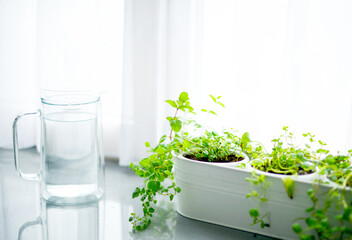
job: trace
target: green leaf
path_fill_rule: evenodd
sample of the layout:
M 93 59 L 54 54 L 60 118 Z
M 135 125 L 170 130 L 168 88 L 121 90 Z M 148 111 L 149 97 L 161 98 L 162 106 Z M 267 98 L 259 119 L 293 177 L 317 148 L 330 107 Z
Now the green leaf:
M 173 131 L 175 132 L 179 132 L 181 130 L 182 126 L 182 122 L 179 120 L 171 120 L 170 123 L 170 125 Z
M 172 107 L 177 108 L 177 105 L 175 101 L 171 100 L 166 100 L 166 102 L 170 104 Z
M 164 135 L 160 138 L 159 143 L 159 144 L 163 143 L 167 137 L 168 136 Z
M 183 103 L 184 103 L 189 99 L 188 94 L 187 92 L 182 92 L 179 97 L 179 101 Z
M 308 189 L 307 192 L 308 196 L 311 196 L 309 197 L 313 196 L 314 192 L 313 189 Z
M 303 235 L 300 235 L 300 239 L 303 240 L 314 240 L 315 239 L 314 236 L 305 234 L 301 234 Z
M 150 159 L 149 158 L 145 158 L 141 160 L 139 164 L 140 164 L 140 166 L 144 167 L 148 167 L 148 166 L 150 163 Z
M 313 207 L 307 208 L 305 211 L 309 213 L 310 212 L 311 212 L 315 209 L 314 206 Z
M 217 102 L 218 104 L 224 108 L 225 108 L 225 105 L 223 103 L 219 102 Z
M 135 188 L 137 189 L 133 192 L 132 197 L 133 198 L 135 198 L 139 196 L 140 194 L 140 189 L 139 188 Z
M 214 115 L 215 115 L 217 114 L 213 111 L 211 110 L 208 112 Z
M 209 95 L 212 99 L 215 103 L 216 102 L 216 98 L 214 96 L 210 95 Z
M 250 136 L 248 132 L 246 132 L 242 135 L 241 140 L 241 141 L 244 145 L 245 144 L 251 141 L 250 138 Z
M 302 232 L 302 228 L 301 228 L 300 224 L 296 223 L 292 225 L 292 229 L 294 232 L 298 234 Z
M 259 216 L 259 211 L 256 209 L 250 209 L 249 214 L 251 217 L 256 218 Z
M 290 177 L 286 177 L 281 179 L 283 183 L 286 190 L 287 196 L 291 199 L 293 199 L 294 187 L 294 182 Z
M 187 148 L 191 147 L 191 142 L 189 140 L 185 139 L 183 143 L 183 145 L 186 149 Z
M 318 226 L 319 221 L 318 223 L 318 220 L 315 218 L 310 217 L 305 220 L 308 226 L 312 228 L 314 228 L 317 224 Z
M 263 230 L 265 228 L 265 224 L 264 221 L 261 221 L 260 226 Z
M 147 187 L 148 189 L 154 191 L 152 192 L 157 192 L 160 188 L 160 182 L 158 181 L 152 180 L 148 182 Z
M 149 142 L 145 142 L 145 145 L 148 149 L 150 147 L 150 143 Z

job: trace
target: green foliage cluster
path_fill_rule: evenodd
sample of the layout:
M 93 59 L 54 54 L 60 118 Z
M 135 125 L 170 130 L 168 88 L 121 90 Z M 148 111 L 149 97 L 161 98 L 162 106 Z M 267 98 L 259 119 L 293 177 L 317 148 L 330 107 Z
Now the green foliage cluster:
M 160 139 L 158 145 L 152 148 L 149 142 L 144 143 L 151 155 L 141 160 L 138 165 L 130 164 L 130 168 L 139 176 L 145 179 L 145 186 L 141 188 L 137 187 L 133 193 L 131 198 L 140 198 L 142 204 L 143 214 L 142 216 L 132 212 L 129 221 L 133 224 L 133 228 L 138 231 L 146 229 L 151 223 L 151 219 L 155 210 L 152 206 L 153 205 L 157 204 L 158 200 L 156 198 L 157 194 L 169 197 L 170 201 L 173 201 L 175 195 L 182 190 L 176 186 L 172 172 L 173 166 L 173 153 L 175 152 L 179 153 L 185 150 L 184 139 L 187 135 L 186 133 L 178 134 L 182 128 L 183 123 L 177 114 L 180 111 L 194 113 L 193 107 L 190 106 L 189 98 L 187 93 L 182 92 L 177 101 L 167 100 L 166 102 L 176 109 L 174 117 L 166 117 L 170 124 L 171 130 L 169 137 L 172 141 L 166 143 L 167 135 L 163 135 Z M 173 137 L 173 132 L 175 133 Z
M 288 126 L 283 127 L 284 134 L 280 135 L 280 137 L 272 140 L 274 144 L 271 152 L 262 151 L 252 159 L 251 163 L 252 167 L 261 171 L 278 174 L 289 175 L 302 175 L 314 172 L 319 161 L 323 153 L 328 153 L 328 150 L 322 149 L 326 144 L 319 140 L 320 149 L 315 150 L 311 147 L 316 141 L 313 134 L 309 133 L 303 134 L 303 144 L 298 145 L 294 144 L 295 138 L 294 134 L 288 131 Z M 265 224 L 262 219 L 258 220 L 258 217 L 254 216 L 252 212 L 256 212 L 260 215 L 259 211 L 261 206 L 264 201 L 261 200 L 257 208 L 250 209 L 249 214 L 253 219 L 253 224 L 260 223 L 262 228 L 271 226 L 269 224 Z M 293 199 L 293 191 L 294 181 L 289 178 L 283 178 L 282 180 L 288 196 L 289 198 Z M 265 184 L 264 178 L 260 187 L 262 192 L 266 192 L 269 184 Z M 255 181 L 257 177 L 253 173 L 251 178 L 245 180 L 250 181 Z M 253 194 L 252 188 L 250 193 L 246 197 L 259 198 Z M 269 214 L 266 212 L 263 217 Z
M 189 140 L 185 140 L 184 144 L 186 144 L 187 148 L 188 158 L 197 160 L 201 161 L 216 162 L 227 162 L 243 160 L 244 156 L 243 152 L 246 153 L 252 152 L 252 150 L 248 133 L 243 134 L 242 137 L 237 136 L 234 131 L 224 131 L 221 135 L 213 131 L 207 131 L 201 136 L 192 138 Z
M 303 134 L 303 138 L 304 144 L 296 145 L 294 143 L 295 138 L 293 133 L 289 132 L 287 126 L 283 127 L 284 134 L 277 138 L 272 140 L 274 146 L 271 153 L 264 152 L 260 155 L 255 158 L 252 162 L 252 166 L 257 169 L 262 171 L 280 174 L 291 175 L 301 175 L 308 174 L 315 171 L 317 165 L 321 159 L 322 155 L 328 153 L 329 151 L 325 149 L 326 143 L 319 140 L 317 142 L 314 138 L 315 136 L 310 133 Z M 319 149 L 313 149 L 311 145 L 315 143 L 319 143 Z
M 312 186 L 314 187 L 308 190 L 307 193 L 313 205 L 305 210 L 310 215 L 304 219 L 307 226 L 304 230 L 299 223 L 295 223 L 292 227 L 293 231 L 299 234 L 301 240 L 311 240 L 315 239 L 315 235 L 308 232 L 313 231 L 319 239 L 352 239 L 352 207 L 351 194 L 350 190 L 346 192 L 346 187 L 351 187 L 352 178 L 350 156 L 337 155 L 337 156 L 329 154 L 319 163 L 320 174 L 328 177 L 329 180 L 338 184 L 338 186 L 332 188 L 326 195 L 324 202 L 320 203 L 317 196 L 319 187 L 321 183 Z M 333 209 L 334 208 L 340 213 L 334 216 L 328 213 L 329 209 Z M 352 150 L 348 151 L 351 155 Z M 346 195 L 349 195 L 348 200 Z
M 317 196 L 319 187 L 322 182 L 313 183 L 313 188 L 308 190 L 307 194 L 313 205 L 306 209 L 308 216 L 303 219 L 307 227 L 303 229 L 301 223 L 295 222 L 292 226 L 292 230 L 299 235 L 301 240 L 328 239 L 352 239 L 352 207 L 351 194 L 350 190 L 346 192 L 346 187 L 352 187 L 352 168 L 350 158 L 352 154 L 352 150 L 349 151 L 350 155 L 346 156 L 339 155 L 335 156 L 329 153 L 324 142 L 315 140 L 315 136 L 309 133 L 303 134 L 304 142 L 303 147 L 296 146 L 293 142 L 294 138 L 293 134 L 289 132 L 287 127 L 283 127 L 284 135 L 272 140 L 274 146 L 271 153 L 264 152 L 256 158 L 252 160 L 252 166 L 257 169 L 262 171 L 287 175 L 300 175 L 312 173 L 319 167 L 319 174 L 326 176 L 331 181 L 336 183 L 341 187 L 334 187 L 327 193 L 324 201 L 320 204 Z M 249 214 L 253 219 L 253 224 L 260 223 L 261 228 L 270 227 L 270 223 L 264 222 L 264 216 L 270 216 L 269 211 L 262 215 L 260 213 L 261 204 L 268 200 L 261 194 L 265 193 L 269 185 L 265 185 L 265 177 L 260 181 L 260 177 L 264 177 L 264 175 L 257 176 L 253 173 L 251 178 L 245 180 L 255 182 L 260 188 L 262 193 L 260 194 L 252 190 L 251 184 L 251 192 L 246 196 L 260 201 L 258 207 L 250 210 Z M 293 187 L 294 181 L 288 177 L 282 179 L 289 198 L 293 198 Z M 329 211 L 330 208 L 335 208 L 340 213 L 333 217 Z M 317 149 L 312 147 L 313 144 L 318 144 Z M 347 193 L 350 197 L 345 197 Z
M 202 127 L 193 120 L 184 120 L 179 116 L 179 112 L 195 114 L 194 108 L 191 106 L 187 92 L 182 92 L 179 96 L 178 100 L 169 100 L 165 101 L 175 110 L 175 115 L 167 117 L 171 129 L 169 134 L 161 137 L 158 144 L 153 148 L 149 142 L 144 143 L 151 154 L 140 161 L 138 165 L 130 164 L 130 168 L 139 176 L 145 179 L 145 183 L 143 187 L 137 187 L 131 196 L 134 198 L 140 198 L 143 211 L 143 215 L 132 213 L 129 221 L 133 224 L 133 228 L 138 231 L 144 230 L 151 224 L 151 220 L 155 211 L 154 205 L 158 203 L 157 195 L 166 196 L 171 202 L 177 193 L 182 190 L 176 186 L 174 179 L 173 170 L 174 159 L 178 154 L 188 153 L 193 158 L 197 160 L 214 162 L 239 161 L 243 155 L 242 151 L 251 156 L 258 155 L 257 151 L 261 150 L 261 146 L 253 147 L 250 140 L 248 132 L 239 137 L 233 131 L 225 131 L 221 134 L 211 131 L 206 131 L 201 136 L 195 137 L 191 136 L 188 132 L 182 131 L 185 125 L 194 124 L 195 127 Z M 224 104 L 219 101 L 220 97 L 216 97 L 209 95 L 215 104 L 224 107 Z M 212 114 L 217 114 L 212 110 L 208 110 L 202 109 L 202 112 L 206 112 Z
M 248 198 L 252 198 L 254 202 L 259 202 L 258 206 L 259 207 L 250 209 L 249 214 L 253 219 L 253 221 L 251 225 L 260 224 L 261 228 L 270 227 L 270 212 L 267 212 L 261 215 L 260 211 L 262 204 L 268 201 L 266 194 L 267 193 L 267 189 L 271 184 L 271 182 L 267 182 L 265 176 L 266 175 L 259 175 L 254 172 L 253 172 L 250 178 L 246 178 L 246 181 L 250 182 L 250 191 L 252 191 L 245 196 Z M 254 186 L 259 186 L 259 188 L 260 192 L 254 190 Z M 264 219 L 268 218 L 266 222 L 265 223 Z
M 312 188 L 308 190 L 307 193 L 313 205 L 305 210 L 309 213 L 308 217 L 304 218 L 304 220 L 307 226 L 305 229 L 302 229 L 301 224 L 295 222 L 292 226 L 293 231 L 299 235 L 301 240 L 312 240 L 316 239 L 316 235 L 320 239 L 352 239 L 352 202 L 347 205 L 345 198 L 345 191 L 340 189 L 332 188 L 327 195 L 323 203 L 319 203 L 317 196 L 319 185 L 317 185 Z M 342 213 L 334 216 L 328 215 L 328 210 L 333 207 L 333 206 Z
M 352 187 L 352 168 L 350 160 L 350 156 L 351 156 L 352 150 L 349 150 L 350 155 L 349 156 L 338 155 L 336 156 L 330 154 L 325 157 L 322 161 L 321 165 L 320 166 L 320 174 L 325 175 L 332 181 L 338 183 L 339 185 L 343 185 L 347 186 Z

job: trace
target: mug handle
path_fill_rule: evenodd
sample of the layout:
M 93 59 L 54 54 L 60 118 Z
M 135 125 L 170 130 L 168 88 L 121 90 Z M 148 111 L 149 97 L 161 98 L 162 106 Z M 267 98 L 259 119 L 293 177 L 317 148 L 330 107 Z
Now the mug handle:
M 19 114 L 15 119 L 13 123 L 13 140 L 14 158 L 15 166 L 16 170 L 20 177 L 26 180 L 31 180 L 40 181 L 39 173 L 23 173 L 20 168 L 20 163 L 18 157 L 18 143 L 17 124 L 20 119 L 25 116 L 32 115 L 36 115 L 39 117 L 41 117 L 41 110 L 37 110 L 36 112 L 32 112 L 24 113 Z
M 18 240 L 22 240 L 23 236 L 23 234 L 27 228 L 37 225 L 40 225 L 42 229 L 42 237 L 43 235 L 43 222 L 41 217 L 38 217 L 36 220 L 28 222 L 24 224 L 19 228 L 18 235 Z

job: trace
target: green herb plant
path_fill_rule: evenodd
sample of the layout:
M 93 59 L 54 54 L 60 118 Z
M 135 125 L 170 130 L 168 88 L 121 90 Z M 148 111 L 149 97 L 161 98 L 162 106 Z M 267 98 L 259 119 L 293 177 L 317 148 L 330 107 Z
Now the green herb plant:
M 270 187 L 271 183 L 271 182 L 266 181 L 265 175 L 259 175 L 254 172 L 253 171 L 251 177 L 247 178 L 246 177 L 246 181 L 250 182 L 250 188 L 251 192 L 246 195 L 247 198 L 251 198 L 254 202 L 258 202 L 259 201 L 258 207 L 257 208 L 253 208 L 249 210 L 249 214 L 253 219 L 253 221 L 251 225 L 260 224 L 261 228 L 270 227 L 270 212 L 265 212 L 264 214 L 260 214 L 260 210 L 262 206 L 262 204 L 268 201 L 266 194 L 267 192 L 268 187 Z M 258 188 L 254 188 L 256 185 Z
M 271 140 L 274 144 L 271 153 L 266 152 L 264 147 L 261 147 L 262 151 L 255 151 L 256 155 L 252 157 L 251 165 L 255 169 L 266 172 L 285 175 L 299 175 L 308 174 L 314 172 L 321 158 L 322 154 L 326 154 L 329 152 L 323 148 L 326 144 L 321 141 L 316 141 L 314 138 L 315 136 L 310 133 L 303 134 L 303 147 L 294 144 L 295 137 L 292 133 L 288 131 L 288 127 L 284 125 L 283 129 L 284 133 L 278 138 Z M 263 203 L 268 201 L 265 195 L 271 184 L 266 182 L 264 175 L 259 175 L 253 172 L 251 178 L 247 178 L 246 180 L 251 182 L 251 192 L 247 194 L 247 198 L 251 198 L 259 202 L 258 207 L 256 208 L 250 209 L 249 214 L 253 219 L 252 225 L 260 223 L 261 228 L 270 227 L 270 223 L 263 220 L 266 216 L 270 216 L 269 212 L 260 215 L 260 210 Z M 293 198 L 294 182 L 291 178 L 287 177 L 282 179 L 282 181 L 288 196 L 291 200 Z M 313 150 L 312 144 L 318 142 L 319 146 L 318 150 Z M 254 190 L 253 189 L 253 185 L 258 186 L 260 193 Z
M 140 198 L 143 214 L 131 213 L 129 220 L 132 224 L 134 230 L 140 231 L 145 229 L 151 224 L 151 220 L 155 211 L 154 207 L 158 202 L 157 195 L 168 197 L 171 202 L 174 199 L 175 195 L 182 190 L 176 186 L 174 179 L 173 170 L 174 159 L 180 154 L 187 153 L 189 158 L 204 161 L 216 162 L 239 161 L 244 157 L 243 152 L 254 157 L 258 155 L 256 151 L 261 150 L 261 147 L 256 147 L 252 144 L 248 133 L 243 134 L 242 137 L 238 137 L 233 130 L 229 131 L 225 131 L 221 134 L 211 131 L 206 131 L 200 136 L 194 137 L 186 131 L 184 126 L 197 128 L 201 127 L 197 122 L 191 119 L 186 119 L 179 116 L 180 112 L 194 115 L 196 113 L 190 102 L 187 92 L 182 92 L 179 96 L 178 100 L 168 100 L 166 101 L 175 111 L 174 115 L 167 117 L 170 127 L 170 132 L 166 135 L 161 136 L 158 144 L 152 147 L 150 143 L 146 141 L 145 145 L 150 153 L 150 155 L 140 161 L 138 165 L 131 163 L 130 168 L 139 176 L 145 179 L 143 187 L 137 187 L 133 193 L 131 198 Z M 215 104 L 224 107 L 223 103 L 219 102 L 221 97 L 210 96 Z M 201 111 L 216 115 L 215 111 L 202 109 Z
M 317 142 L 314 138 L 315 136 L 310 133 L 303 134 L 303 144 L 297 145 L 294 144 L 295 137 L 292 133 L 288 131 L 288 126 L 283 127 L 284 134 L 277 138 L 272 140 L 274 146 L 271 153 L 264 152 L 252 160 L 252 166 L 256 169 L 266 172 L 287 175 L 302 175 L 314 172 L 322 157 L 330 152 L 323 147 L 327 144 L 319 140 Z M 311 145 L 317 143 L 319 144 L 319 148 L 314 150 Z
M 307 226 L 305 229 L 302 229 L 301 224 L 295 222 L 292 226 L 293 231 L 299 235 L 301 240 L 308 240 L 319 239 L 352 239 L 352 203 L 350 193 L 350 191 L 346 191 L 346 187 L 351 187 L 352 180 L 351 165 L 350 158 L 352 150 L 349 150 L 350 156 L 345 156 L 340 155 L 334 156 L 330 154 L 325 157 L 319 166 L 320 168 L 320 174 L 327 176 L 329 180 L 338 184 L 338 186 L 332 187 L 326 195 L 324 200 L 321 204 L 318 197 L 321 181 L 320 181 L 307 191 L 307 193 L 313 205 L 305 210 L 309 214 L 307 218 L 303 218 Z M 334 216 L 328 211 L 335 208 L 337 210 L 338 214 Z M 347 199 L 347 194 L 349 194 L 349 199 Z

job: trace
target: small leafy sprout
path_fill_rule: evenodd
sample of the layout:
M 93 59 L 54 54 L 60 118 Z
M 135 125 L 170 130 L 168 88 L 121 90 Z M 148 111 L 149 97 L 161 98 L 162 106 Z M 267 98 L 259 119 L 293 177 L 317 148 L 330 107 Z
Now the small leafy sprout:
M 166 100 L 167 103 L 172 107 L 176 109 L 175 113 L 173 117 L 170 116 L 166 118 L 169 121 L 171 129 L 169 137 L 172 142 L 172 133 L 174 132 L 176 133 L 181 131 L 182 126 L 182 122 L 177 115 L 179 110 L 184 111 L 182 112 L 187 112 L 195 114 L 193 107 L 190 104 L 188 94 L 189 93 L 183 92 L 179 95 L 179 99 L 175 101 L 173 100 Z
M 268 200 L 266 196 L 267 189 L 271 184 L 272 183 L 266 181 L 265 175 L 258 175 L 254 172 L 253 171 L 251 177 L 247 178 L 246 177 L 246 181 L 250 182 L 250 193 L 249 193 L 245 196 L 248 198 L 254 199 L 252 200 L 256 202 L 259 201 L 259 204 L 257 208 L 253 208 L 249 210 L 249 216 L 253 218 L 253 221 L 251 225 L 260 224 L 261 228 L 270 227 L 270 214 L 271 213 L 267 212 L 262 215 L 260 214 L 260 210 L 263 203 L 267 202 Z M 267 217 L 268 221 L 266 222 L 263 220 Z M 260 189 L 259 190 L 255 189 L 255 187 Z
M 225 105 L 223 103 L 219 102 L 219 100 L 221 97 L 222 96 L 215 97 L 211 95 L 209 95 L 213 101 L 215 103 L 223 107 L 225 107 Z
M 224 108 L 225 108 L 225 105 L 221 102 L 218 100 L 222 97 L 221 96 L 215 97 L 213 95 L 209 95 L 212 100 L 214 103 L 219 105 Z M 201 109 L 202 112 L 209 113 L 215 115 L 217 114 L 212 110 Z

